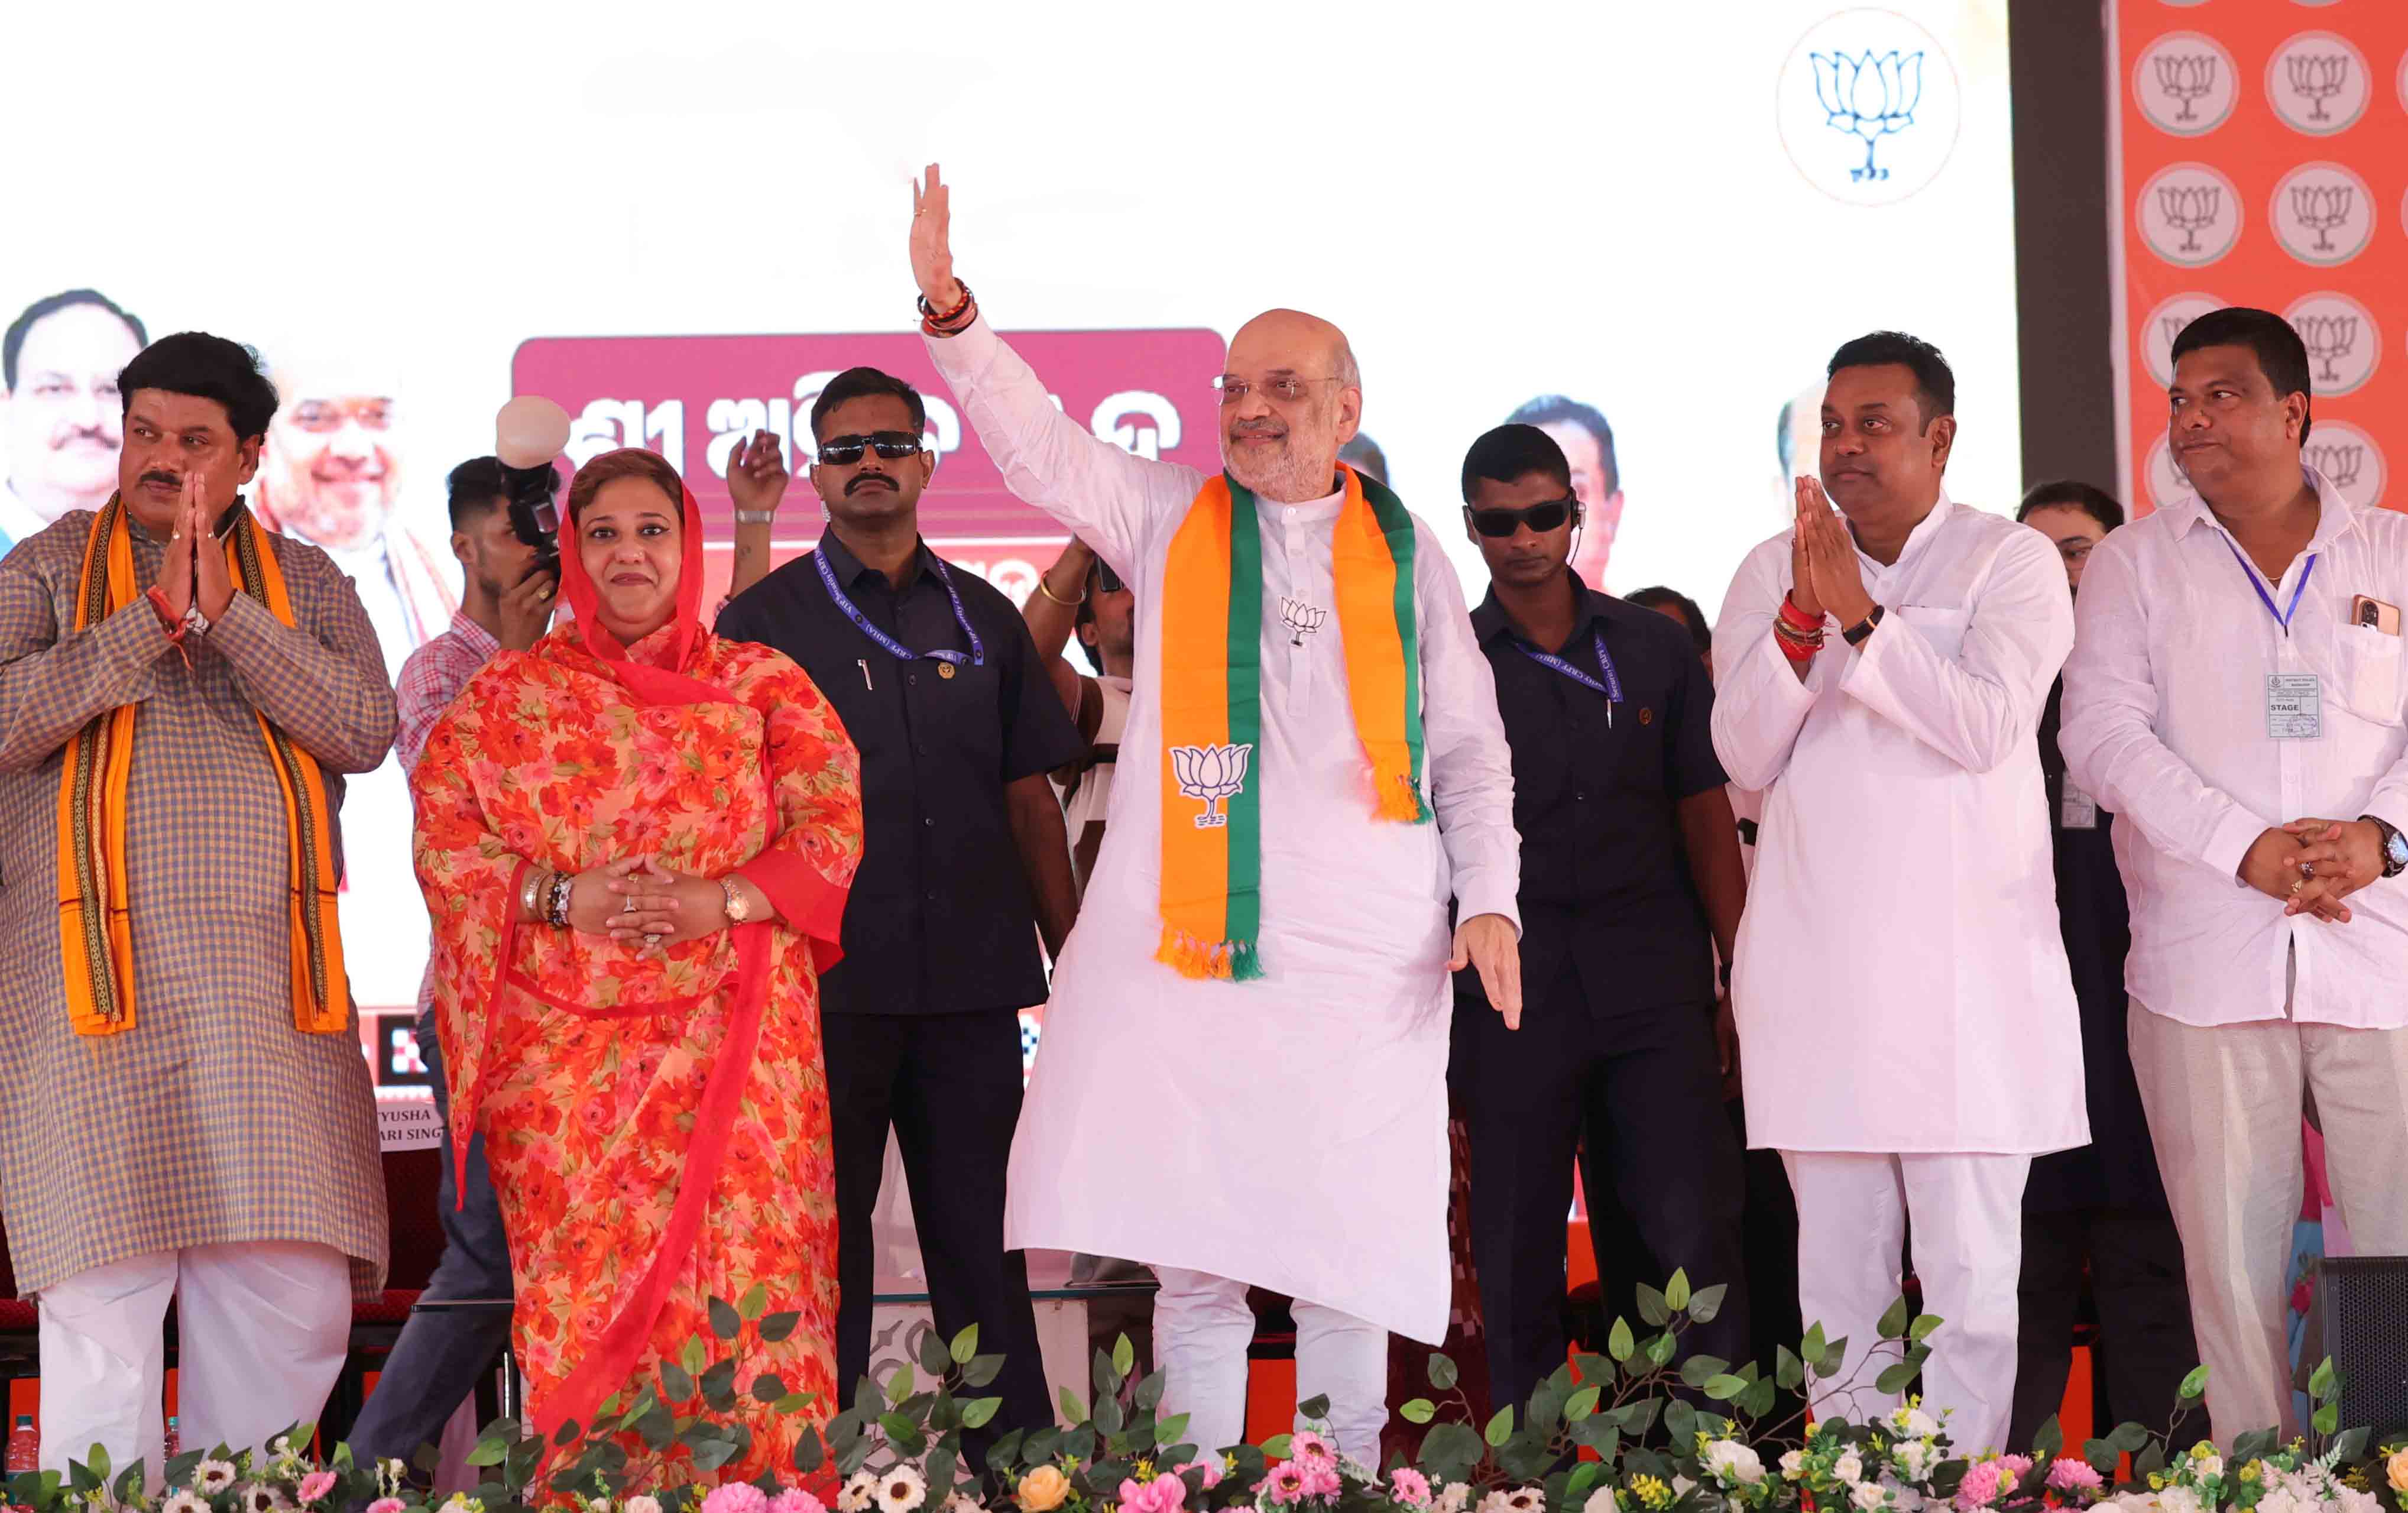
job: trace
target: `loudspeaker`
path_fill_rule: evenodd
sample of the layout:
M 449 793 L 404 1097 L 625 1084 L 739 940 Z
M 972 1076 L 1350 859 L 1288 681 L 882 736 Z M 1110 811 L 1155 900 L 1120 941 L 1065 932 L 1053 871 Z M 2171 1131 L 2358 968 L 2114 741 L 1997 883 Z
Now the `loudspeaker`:
M 2315 1289 L 2317 1316 L 2325 1350 L 2343 1384 L 2338 1405 L 2340 1429 L 2366 1426 L 2378 1443 L 2408 1430 L 2408 1257 L 2329 1258 L 2320 1262 Z

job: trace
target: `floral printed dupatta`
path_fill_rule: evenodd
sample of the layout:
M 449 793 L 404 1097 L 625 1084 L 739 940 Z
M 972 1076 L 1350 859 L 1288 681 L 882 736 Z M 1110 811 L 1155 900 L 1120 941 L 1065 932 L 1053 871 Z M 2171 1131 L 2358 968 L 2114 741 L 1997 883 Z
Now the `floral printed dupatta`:
M 419 870 L 437 928 L 437 996 L 452 1083 L 455 1151 L 481 1127 L 521 1279 L 517 1324 L 538 1432 L 589 1421 L 599 1404 L 688 1335 L 715 1288 L 730 1299 L 756 1282 L 806 1316 L 790 1350 L 825 1355 L 833 1320 L 833 1189 L 816 1011 L 818 973 L 836 960 L 838 927 L 861 840 L 857 757 L 835 715 L 800 669 L 766 648 L 720 641 L 700 627 L 700 512 L 684 492 L 685 555 L 674 619 L 630 648 L 607 632 L 573 540 L 561 555 L 562 584 L 576 616 L 526 654 L 502 654 L 477 676 L 436 729 L 417 774 Z M 652 855 L 672 870 L 714 877 L 739 871 L 777 904 L 780 921 L 739 926 L 649 956 L 600 937 L 515 922 L 520 885 L 532 866 L 577 872 L 628 855 Z M 790 1382 L 833 1376 L 832 1362 L 785 1361 Z

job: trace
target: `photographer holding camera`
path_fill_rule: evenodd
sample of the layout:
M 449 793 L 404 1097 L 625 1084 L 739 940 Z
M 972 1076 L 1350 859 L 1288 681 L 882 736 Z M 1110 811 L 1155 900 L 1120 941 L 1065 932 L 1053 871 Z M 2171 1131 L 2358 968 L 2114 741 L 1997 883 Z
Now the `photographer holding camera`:
M 460 464 L 448 478 L 452 549 L 463 569 L 463 605 L 449 630 L 422 645 L 404 664 L 397 684 L 399 728 L 394 750 L 406 774 L 414 770 L 439 718 L 475 674 L 499 651 L 527 651 L 545 634 L 556 603 L 559 555 L 552 503 L 560 484 L 554 468 L 512 468 L 494 455 Z M 362 1455 L 408 1461 L 420 1445 L 433 1442 L 509 1337 L 510 1309 L 413 1312 L 392 1351 L 351 1437 Z M 447 1245 L 424 1292 L 428 1300 L 509 1300 L 513 1291 L 506 1232 L 478 1137 L 464 1166 L 466 1195 L 456 1192 L 443 1063 L 432 1016 L 433 962 L 420 994 L 416 1036 L 444 1123 L 438 1209 Z

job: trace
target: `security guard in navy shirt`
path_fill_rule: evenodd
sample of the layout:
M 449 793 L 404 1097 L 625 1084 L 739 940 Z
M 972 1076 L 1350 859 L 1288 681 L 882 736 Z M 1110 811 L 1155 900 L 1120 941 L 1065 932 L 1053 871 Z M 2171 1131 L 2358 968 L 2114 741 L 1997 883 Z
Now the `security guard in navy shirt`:
M 1471 619 L 1490 663 L 1513 762 L 1515 824 L 1522 838 L 1524 1022 L 1510 1031 L 1482 1000 L 1476 977 L 1459 974 L 1450 1079 L 1469 1130 L 1475 1256 L 1495 1402 L 1518 1404 L 1564 1360 L 1565 1227 L 1576 1155 L 1585 1146 L 1588 1187 L 1616 1190 L 1660 1266 L 1683 1268 L 1694 1286 L 1726 1285 L 1720 1310 L 1684 1339 L 1690 1352 L 1744 1360 L 1749 1332 L 1742 1233 L 1742 1154 L 1724 1109 L 1714 944 L 1727 961 L 1746 890 L 1734 824 L 1710 734 L 1712 683 L 1683 632 L 1666 617 L 1586 588 L 1568 566 L 1581 516 L 1564 454 L 1541 429 L 1508 424 L 1475 441 L 1462 470 L 1467 526 L 1489 565 L 1493 587 Z

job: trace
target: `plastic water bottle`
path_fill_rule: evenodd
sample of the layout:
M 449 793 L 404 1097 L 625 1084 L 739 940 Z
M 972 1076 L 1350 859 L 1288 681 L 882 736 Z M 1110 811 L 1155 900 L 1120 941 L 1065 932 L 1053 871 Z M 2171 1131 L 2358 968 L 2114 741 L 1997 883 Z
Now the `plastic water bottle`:
M 171 1415 L 166 1420 L 165 1434 L 164 1453 L 165 1460 L 172 1461 L 181 1453 L 179 1421 L 177 1417 Z
M 5 1470 L 11 1476 L 38 1470 L 39 1453 L 39 1439 L 31 1416 L 18 1416 L 7 1443 Z

